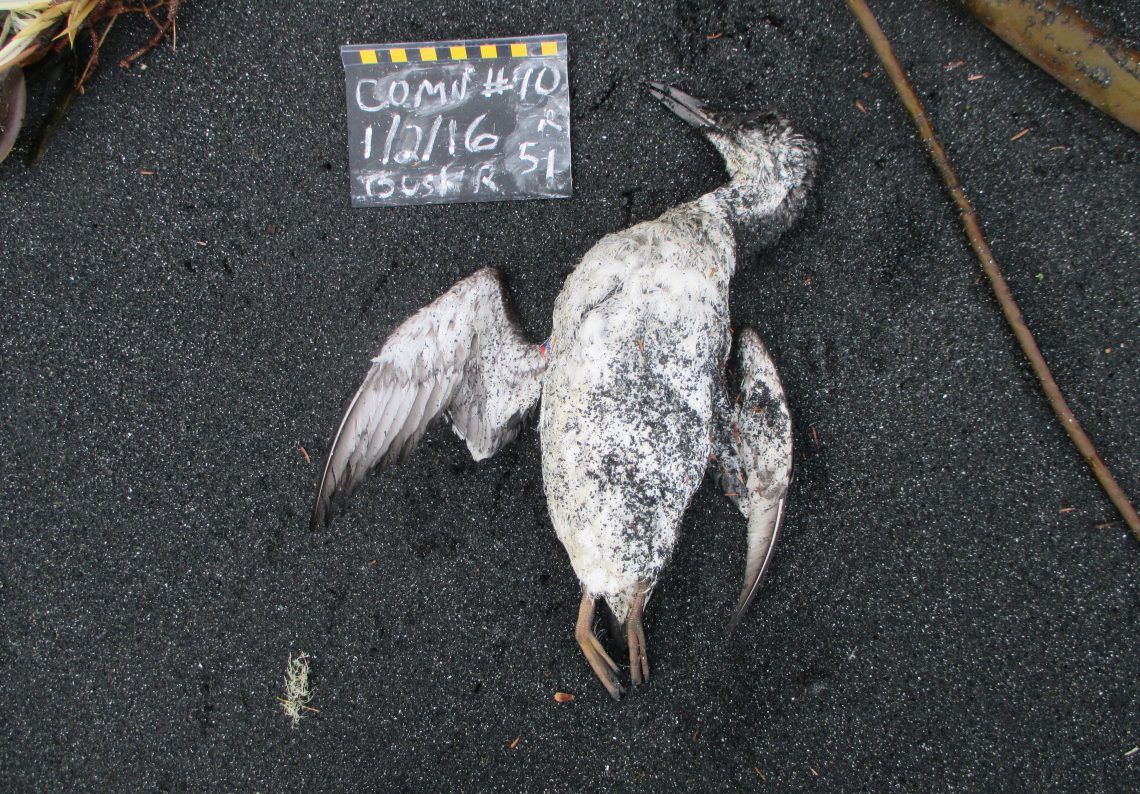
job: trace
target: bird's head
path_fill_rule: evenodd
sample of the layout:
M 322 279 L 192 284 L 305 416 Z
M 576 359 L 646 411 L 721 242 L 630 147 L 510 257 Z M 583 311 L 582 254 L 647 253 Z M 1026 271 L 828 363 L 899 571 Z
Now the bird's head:
M 735 110 L 719 109 L 674 87 L 654 82 L 647 82 L 650 92 L 675 114 L 702 132 L 721 154 L 731 180 L 725 195 L 739 220 L 746 222 L 767 222 L 767 216 L 777 212 L 789 224 L 801 213 L 814 174 L 817 150 L 814 143 L 793 130 L 789 122 L 777 113 L 769 110 Z

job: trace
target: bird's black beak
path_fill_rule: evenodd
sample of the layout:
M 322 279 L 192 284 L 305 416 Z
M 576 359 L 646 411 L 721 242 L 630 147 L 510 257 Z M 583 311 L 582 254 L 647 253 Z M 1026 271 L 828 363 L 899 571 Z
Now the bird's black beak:
M 675 87 L 648 80 L 646 84 L 651 94 L 674 113 L 691 125 L 705 131 L 716 131 L 723 132 L 720 124 L 705 102 L 690 95 Z

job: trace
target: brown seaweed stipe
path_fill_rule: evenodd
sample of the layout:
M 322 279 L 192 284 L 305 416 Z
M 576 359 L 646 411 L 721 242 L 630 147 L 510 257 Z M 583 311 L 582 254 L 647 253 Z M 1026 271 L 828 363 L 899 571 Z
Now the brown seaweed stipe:
M 1030 364 L 1052 409 L 1097 480 L 1136 537 L 1140 541 L 1140 517 L 1065 400 L 1036 342 L 986 241 L 973 206 L 961 185 L 944 149 L 939 141 L 920 101 L 875 17 L 864 0 L 847 0 L 848 5 L 864 30 L 905 106 L 918 128 L 920 136 L 958 208 L 965 232 L 1017 341 Z

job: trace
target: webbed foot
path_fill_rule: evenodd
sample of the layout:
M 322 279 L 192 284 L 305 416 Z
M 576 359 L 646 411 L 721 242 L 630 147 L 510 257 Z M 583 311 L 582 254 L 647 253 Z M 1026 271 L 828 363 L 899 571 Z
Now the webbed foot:
M 620 700 L 624 690 L 617 678 L 618 666 L 606 652 L 593 631 L 596 598 L 584 591 L 575 632 L 577 642 L 596 676 L 612 697 L 616 700 Z

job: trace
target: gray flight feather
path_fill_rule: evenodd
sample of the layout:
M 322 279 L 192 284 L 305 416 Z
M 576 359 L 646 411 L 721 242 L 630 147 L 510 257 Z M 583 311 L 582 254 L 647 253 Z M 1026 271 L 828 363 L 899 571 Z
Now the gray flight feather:
M 463 280 L 396 329 L 373 358 L 372 365 L 345 412 L 328 456 L 312 515 L 311 528 L 326 524 L 369 471 L 402 460 L 418 443 L 431 420 L 445 414 L 457 434 L 466 441 L 474 460 L 488 458 L 517 435 L 526 416 L 538 403 L 547 362 L 538 345 L 527 340 L 518 325 L 508 301 L 501 272 L 488 267 Z

